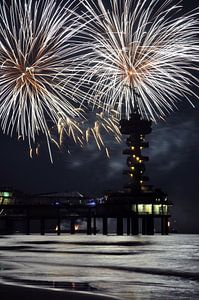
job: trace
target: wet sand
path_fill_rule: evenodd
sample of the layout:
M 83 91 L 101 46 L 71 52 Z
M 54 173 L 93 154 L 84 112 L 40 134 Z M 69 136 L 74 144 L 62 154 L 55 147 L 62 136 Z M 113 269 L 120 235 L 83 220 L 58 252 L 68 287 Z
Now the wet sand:
M 0 291 L 1 299 L 6 300 L 16 299 L 17 300 L 45 300 L 43 299 L 52 300 L 113 300 L 117 298 L 101 295 L 92 294 L 88 292 L 75 292 L 71 291 L 55 290 L 37 288 L 12 285 L 8 284 L 0 284 Z

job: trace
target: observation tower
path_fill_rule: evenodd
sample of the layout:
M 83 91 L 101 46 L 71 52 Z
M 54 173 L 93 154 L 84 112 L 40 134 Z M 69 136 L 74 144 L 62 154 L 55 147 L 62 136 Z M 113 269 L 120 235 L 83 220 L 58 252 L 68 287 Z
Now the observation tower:
M 128 182 L 124 185 L 123 190 L 115 193 L 110 193 L 107 197 L 107 202 L 112 204 L 118 217 L 117 218 L 117 234 L 119 235 L 123 234 L 124 219 L 127 215 L 127 227 L 126 232 L 129 234 L 136 235 L 140 233 L 149 235 L 153 235 L 157 231 L 161 232 L 161 234 L 166 235 L 169 233 L 169 208 L 172 204 L 168 199 L 168 195 L 160 189 L 154 189 L 152 185 L 146 184 L 149 180 L 148 176 L 145 175 L 145 163 L 150 159 L 146 156 L 142 154 L 144 150 L 149 147 L 149 143 L 145 139 L 146 136 L 152 132 L 152 121 L 142 118 L 137 108 L 135 108 L 129 119 L 122 119 L 120 122 L 120 130 L 122 135 L 127 135 L 126 143 L 127 148 L 123 150 L 123 155 L 127 156 L 126 162 L 127 166 L 123 173 L 128 176 Z
M 129 135 L 126 141 L 128 148 L 122 151 L 124 155 L 128 155 L 127 160 L 127 170 L 124 170 L 124 174 L 128 175 L 130 180 L 129 184 L 125 186 L 126 192 L 140 192 L 147 188 L 146 187 L 145 182 L 149 180 L 148 176 L 144 176 L 145 170 L 145 166 L 144 162 L 148 161 L 150 159 L 146 156 L 142 156 L 142 150 L 149 147 L 149 143 L 145 141 L 145 135 L 150 134 L 152 130 L 151 128 L 152 122 L 148 120 L 141 119 L 140 115 L 137 111 L 131 115 L 129 120 L 124 119 L 120 121 L 120 130 L 122 134 Z

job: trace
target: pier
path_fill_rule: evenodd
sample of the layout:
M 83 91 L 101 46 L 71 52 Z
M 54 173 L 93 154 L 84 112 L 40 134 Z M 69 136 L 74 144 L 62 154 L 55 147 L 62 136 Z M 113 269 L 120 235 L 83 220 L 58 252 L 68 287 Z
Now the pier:
M 159 223 L 159 232 L 164 235 L 169 233 L 168 221 L 169 217 L 169 207 L 171 204 L 164 195 L 157 192 L 156 197 L 163 197 L 157 199 L 155 203 L 151 204 L 147 204 L 151 199 L 140 198 L 138 205 L 136 196 L 136 204 L 132 204 L 132 197 L 130 202 L 124 193 L 120 195 L 120 199 L 113 197 L 106 197 L 102 200 L 92 199 L 92 201 L 83 197 L 76 197 L 72 198 L 64 197 L 58 199 L 56 194 L 49 196 L 29 196 L 16 198 L 13 193 L 6 201 L 1 201 L 0 208 L 0 230 L 1 234 L 10 234 L 19 233 L 28 235 L 36 232 L 42 235 L 49 233 L 54 233 L 58 235 L 65 234 L 70 234 L 83 233 L 89 235 L 103 234 L 104 235 L 112 234 L 123 235 L 136 235 L 140 234 L 147 235 L 151 235 L 155 233 L 155 221 Z M 68 224 L 67 229 L 62 227 L 63 222 Z M 84 228 L 81 227 L 84 223 Z

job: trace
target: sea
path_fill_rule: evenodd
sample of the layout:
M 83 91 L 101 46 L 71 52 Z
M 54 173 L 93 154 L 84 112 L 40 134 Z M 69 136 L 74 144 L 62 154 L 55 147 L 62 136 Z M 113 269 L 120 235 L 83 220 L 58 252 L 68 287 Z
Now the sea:
M 87 236 L 83 234 L 76 234 L 74 235 L 64 234 L 60 236 L 50 235 L 41 236 L 37 235 L 24 236 L 26 235 L 4 235 L 0 236 L 0 282 L 24 286 L 34 286 L 53 289 L 58 289 L 80 291 L 88 291 L 93 293 L 114 296 L 121 300 L 156 299 L 160 300 L 169 299 L 199 299 L 199 235 L 194 235 L 172 234 L 168 236 L 155 235 L 151 236 L 118 236 L 112 235 L 106 236 L 98 235 Z

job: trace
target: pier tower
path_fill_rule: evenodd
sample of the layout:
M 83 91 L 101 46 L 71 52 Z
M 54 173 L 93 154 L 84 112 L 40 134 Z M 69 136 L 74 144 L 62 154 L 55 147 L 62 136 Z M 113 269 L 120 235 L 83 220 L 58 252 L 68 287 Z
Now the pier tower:
M 145 164 L 149 159 L 147 156 L 143 155 L 143 150 L 149 147 L 149 143 L 145 139 L 147 135 L 151 133 L 152 129 L 152 121 L 142 118 L 137 107 L 135 108 L 129 119 L 122 119 L 120 122 L 120 130 L 122 135 L 127 135 L 126 143 L 127 148 L 123 150 L 123 154 L 128 156 L 126 161 L 127 167 L 123 172 L 123 173 L 128 176 L 128 180 L 123 189 L 117 192 L 110 192 L 107 198 L 107 203 L 113 206 L 111 208 L 117 219 L 117 231 L 118 235 L 123 234 L 123 221 L 127 216 L 127 234 L 136 235 L 140 233 L 150 235 L 155 233 L 155 219 L 157 224 L 156 230 L 160 231 L 163 234 L 168 234 L 169 230 L 168 224 L 169 216 L 169 208 L 172 204 L 168 199 L 167 194 L 160 189 L 154 189 L 152 185 L 146 183 L 150 180 L 145 174 Z
M 142 119 L 138 112 L 133 112 L 129 120 L 124 119 L 120 121 L 120 129 L 122 134 L 129 135 L 126 141 L 128 148 L 122 151 L 124 155 L 128 155 L 127 160 L 127 169 L 123 173 L 129 176 L 129 183 L 125 187 L 126 192 L 131 192 L 135 191 L 139 192 L 142 190 L 146 189 L 145 183 L 150 179 L 146 176 L 144 176 L 145 170 L 145 162 L 150 159 L 146 156 L 142 156 L 142 150 L 149 147 L 149 143 L 145 141 L 145 135 L 149 134 L 152 130 L 151 128 L 152 122 L 148 120 Z

